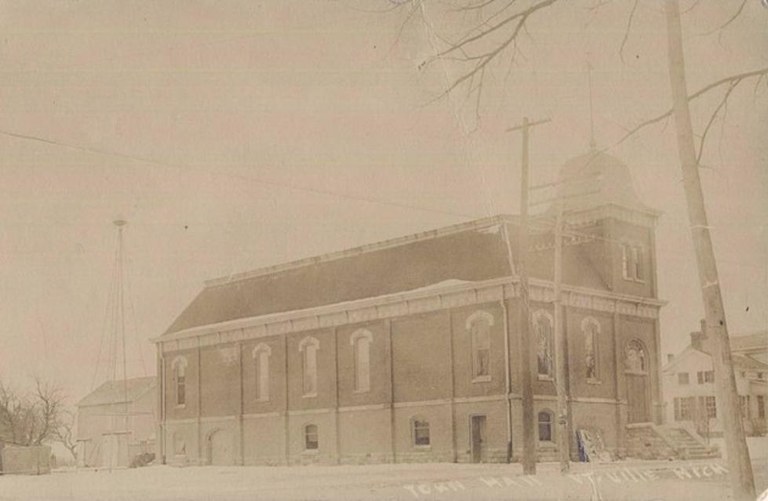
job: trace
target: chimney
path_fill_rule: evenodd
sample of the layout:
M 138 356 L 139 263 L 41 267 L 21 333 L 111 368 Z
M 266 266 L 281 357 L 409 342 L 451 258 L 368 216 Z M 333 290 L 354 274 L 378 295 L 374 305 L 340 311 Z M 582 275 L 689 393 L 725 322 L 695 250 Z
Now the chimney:
M 667 353 L 667 363 L 669 363 L 673 362 L 674 358 L 674 354 L 669 353 L 668 355 Z
M 691 342 L 691 346 L 695 349 L 700 351 L 704 351 L 703 348 L 704 335 L 703 331 L 690 332 Z

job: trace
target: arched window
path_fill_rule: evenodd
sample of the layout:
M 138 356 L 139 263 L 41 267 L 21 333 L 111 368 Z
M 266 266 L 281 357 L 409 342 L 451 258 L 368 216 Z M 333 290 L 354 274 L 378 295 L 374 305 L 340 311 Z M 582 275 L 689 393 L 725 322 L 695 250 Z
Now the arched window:
M 582 321 L 581 326 L 584 337 L 584 352 L 585 374 L 588 380 L 596 381 L 599 377 L 599 345 L 600 323 L 595 319 L 591 317 L 587 317 Z
M 372 341 L 372 336 L 371 332 L 362 329 L 354 332 L 349 339 L 353 350 L 354 368 L 355 383 L 354 387 L 356 392 L 365 392 L 370 390 L 370 348 Z
M 533 316 L 534 330 L 536 334 L 537 344 L 537 374 L 540 379 L 552 379 L 554 370 L 553 357 L 553 318 L 549 313 L 539 309 Z
M 305 397 L 317 396 L 317 352 L 319 349 L 319 341 L 313 337 L 305 337 L 299 345 L 299 350 L 302 355 L 302 370 L 303 392 Z
M 421 417 L 415 417 L 411 419 L 412 427 L 412 434 L 413 446 L 422 447 L 430 446 L 431 443 L 430 438 L 430 428 L 429 421 Z
M 625 347 L 625 371 L 632 373 L 644 374 L 648 372 L 648 361 L 646 351 L 641 342 L 637 340 L 630 340 Z
M 187 361 L 185 357 L 179 356 L 174 359 L 172 363 L 173 378 L 175 386 L 176 402 L 176 406 L 184 406 L 186 401 L 186 385 L 185 374 L 187 365 Z
M 271 355 L 271 348 L 264 343 L 260 343 L 254 348 L 253 352 L 255 379 L 255 398 L 259 401 L 269 401 L 269 389 L 270 385 L 269 374 L 269 359 Z
M 538 413 L 538 438 L 540 442 L 553 442 L 553 414 L 549 411 L 545 410 Z
M 319 447 L 319 442 L 318 429 L 317 425 L 311 424 L 307 424 L 304 429 L 305 441 L 305 450 L 317 450 Z
M 485 311 L 477 311 L 468 317 L 466 324 L 466 328 L 470 335 L 471 339 L 472 365 L 472 370 L 473 380 L 478 381 L 487 381 L 491 379 L 490 365 L 491 361 L 490 352 L 490 346 L 491 338 L 490 329 L 494 322 L 493 316 Z

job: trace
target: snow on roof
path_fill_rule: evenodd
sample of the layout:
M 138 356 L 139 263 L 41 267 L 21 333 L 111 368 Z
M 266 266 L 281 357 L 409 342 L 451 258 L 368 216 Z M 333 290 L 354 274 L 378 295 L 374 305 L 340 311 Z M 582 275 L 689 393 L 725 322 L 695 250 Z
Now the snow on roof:
M 238 276 L 229 281 L 210 281 L 166 331 L 165 335 L 196 327 L 273 314 L 339 304 L 361 299 L 373 298 L 426 288 L 443 287 L 452 284 L 481 281 L 513 275 L 506 243 L 500 232 L 491 230 L 501 224 L 508 224 L 512 220 L 507 216 L 497 216 L 432 232 L 422 238 L 409 238 L 341 253 L 276 267 L 266 271 Z

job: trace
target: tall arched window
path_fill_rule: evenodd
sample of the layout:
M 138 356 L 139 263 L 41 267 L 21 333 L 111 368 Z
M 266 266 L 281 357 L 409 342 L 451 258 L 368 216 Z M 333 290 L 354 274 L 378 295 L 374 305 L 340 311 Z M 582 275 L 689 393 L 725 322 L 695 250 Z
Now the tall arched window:
M 305 397 L 317 396 L 317 352 L 319 349 L 319 341 L 313 337 L 305 337 L 299 345 L 299 350 L 302 355 L 302 370 L 303 392 Z
M 538 438 L 540 442 L 553 442 L 553 415 L 551 411 L 545 410 L 538 413 Z
M 472 365 L 472 373 L 474 381 L 488 381 L 491 377 L 490 367 L 491 359 L 490 353 L 491 335 L 491 327 L 494 323 L 494 319 L 492 315 L 484 311 L 477 311 L 468 317 L 466 324 L 466 328 L 470 335 L 471 341 Z
M 255 379 L 255 398 L 259 401 L 269 401 L 269 391 L 270 382 L 269 377 L 269 359 L 271 355 L 271 348 L 264 343 L 260 343 L 254 348 L 253 352 Z
M 648 362 L 646 352 L 641 342 L 637 340 L 630 340 L 625 347 L 625 371 L 633 373 L 644 374 L 648 372 Z
M 553 353 L 553 318 L 549 313 L 539 309 L 533 316 L 534 330 L 536 334 L 537 344 L 537 374 L 540 379 L 552 379 L 554 374 Z
M 353 350 L 354 370 L 355 383 L 354 386 L 356 392 L 365 392 L 370 390 L 370 348 L 372 341 L 372 334 L 367 330 L 362 329 L 354 332 L 349 339 Z
M 172 363 L 172 369 L 175 388 L 176 402 L 176 406 L 184 406 L 186 401 L 186 378 L 185 374 L 187 365 L 187 361 L 185 357 L 179 356 L 174 359 Z
M 588 380 L 595 381 L 599 379 L 599 343 L 600 325 L 598 321 L 591 317 L 587 317 L 582 321 L 581 326 L 584 337 L 584 354 L 585 374 Z
M 305 450 L 317 450 L 319 447 L 319 440 L 318 429 L 317 425 L 311 424 L 307 424 L 304 429 L 305 441 Z

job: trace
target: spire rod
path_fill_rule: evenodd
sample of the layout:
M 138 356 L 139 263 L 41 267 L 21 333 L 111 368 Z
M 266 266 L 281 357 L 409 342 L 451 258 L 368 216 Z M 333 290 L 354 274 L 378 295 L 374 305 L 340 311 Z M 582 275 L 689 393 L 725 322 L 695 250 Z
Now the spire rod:
M 593 68 L 588 58 L 587 63 L 588 76 L 589 98 L 590 120 L 590 149 L 593 150 L 596 148 L 594 129 L 593 98 L 592 87 L 592 78 L 591 76 Z

